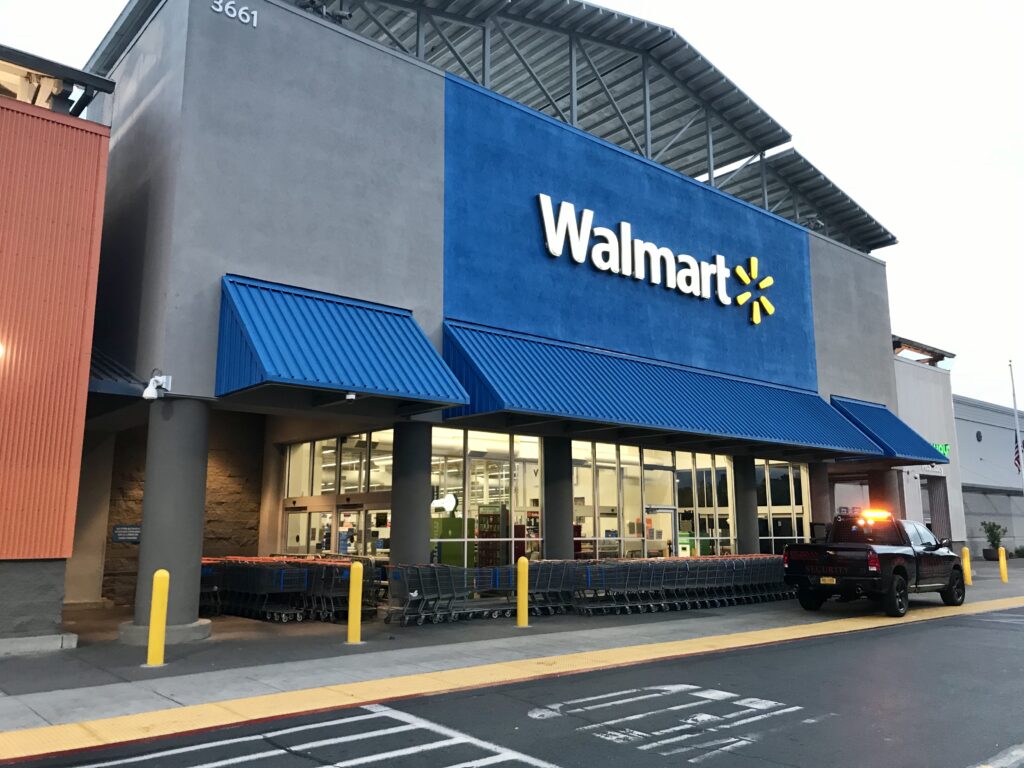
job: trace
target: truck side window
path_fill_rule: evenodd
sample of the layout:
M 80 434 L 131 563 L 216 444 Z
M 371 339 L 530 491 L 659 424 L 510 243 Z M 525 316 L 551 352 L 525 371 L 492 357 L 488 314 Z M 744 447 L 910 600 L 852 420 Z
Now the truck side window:
M 910 521 L 903 521 L 902 523 L 914 547 L 919 547 L 923 546 L 923 540 L 916 524 Z
M 918 523 L 916 527 L 925 546 L 933 546 L 938 544 L 938 540 L 930 530 L 925 526 Z

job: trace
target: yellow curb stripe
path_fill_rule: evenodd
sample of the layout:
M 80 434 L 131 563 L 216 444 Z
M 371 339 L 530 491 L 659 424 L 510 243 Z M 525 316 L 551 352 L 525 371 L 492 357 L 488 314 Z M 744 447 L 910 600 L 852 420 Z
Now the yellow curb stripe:
M 4 761 L 68 751 L 87 749 L 321 710 L 362 705 L 375 702 L 526 681 L 544 677 L 585 672 L 699 654 L 897 626 L 924 621 L 1024 607 L 1024 597 L 1011 597 L 952 607 L 916 608 L 901 620 L 882 616 L 863 616 L 745 632 L 481 665 L 477 666 L 243 698 L 76 723 L 12 731 L 0 733 L 0 759 Z

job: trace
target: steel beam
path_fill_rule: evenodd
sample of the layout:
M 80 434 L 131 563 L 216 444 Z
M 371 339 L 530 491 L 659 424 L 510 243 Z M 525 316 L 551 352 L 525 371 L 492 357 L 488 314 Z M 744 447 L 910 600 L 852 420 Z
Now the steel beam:
M 578 72 L 577 43 L 575 35 L 569 35 L 570 69 L 570 124 L 575 127 L 578 126 Z
M 762 207 L 768 209 L 769 204 L 767 180 L 765 161 L 765 153 L 761 152 L 759 156 L 760 160 L 760 175 L 762 198 Z
M 491 54 L 492 32 L 492 24 L 489 22 L 482 27 L 482 83 L 486 88 L 491 88 L 491 73 L 492 65 Z
M 454 44 L 445 33 L 433 16 L 428 16 L 431 25 L 459 63 L 463 68 L 474 83 L 479 84 L 481 82 L 473 72 L 472 69 L 459 52 Z
M 554 110 L 556 111 L 563 122 L 570 122 L 550 92 L 521 52 L 496 16 L 493 20 L 494 25 L 510 47 L 513 52 L 527 71 L 548 100 Z
M 662 147 L 653 159 L 658 161 L 664 152 L 671 148 L 686 132 L 701 115 L 703 110 L 697 108 L 692 115 L 689 121 L 672 136 Z
M 369 17 L 401 51 L 409 55 L 414 55 L 381 19 L 373 11 L 367 2 L 361 2 L 361 8 Z
M 707 159 L 708 177 L 707 183 L 712 187 L 715 187 L 714 170 L 715 172 L 713 131 L 711 125 L 711 116 L 709 107 L 705 107 L 704 113 L 705 117 L 705 135 Z
M 642 60 L 643 100 L 644 128 L 644 147 L 643 151 L 646 158 L 650 159 L 653 153 L 652 140 L 651 99 L 651 90 L 649 72 L 649 57 L 644 53 Z
M 593 61 L 584 44 L 580 42 L 580 49 L 590 68 L 594 73 L 601 88 L 613 109 L 619 118 L 636 147 L 638 153 L 644 154 L 645 150 L 636 136 L 619 106 L 616 99 L 609 89 L 599 70 Z

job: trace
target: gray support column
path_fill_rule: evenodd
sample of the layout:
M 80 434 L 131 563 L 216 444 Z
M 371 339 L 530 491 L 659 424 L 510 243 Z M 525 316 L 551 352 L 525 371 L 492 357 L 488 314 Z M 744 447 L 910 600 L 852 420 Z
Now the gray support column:
M 260 516 L 258 534 L 258 554 L 264 557 L 282 550 L 281 529 L 283 518 L 282 501 L 284 497 L 284 481 L 285 453 L 283 447 L 277 445 L 264 434 L 263 471 L 260 504 Z
M 570 560 L 574 558 L 573 533 L 572 449 L 570 439 L 565 437 L 542 437 L 543 487 L 544 554 L 547 559 Z
M 755 477 L 755 466 L 753 457 L 743 456 L 733 456 L 736 535 L 738 554 L 758 554 L 760 549 L 758 525 L 756 484 Z
M 79 605 L 102 604 L 102 583 L 104 570 L 115 439 L 113 434 L 86 432 L 84 440 L 79 485 L 72 556 L 66 562 L 64 603 Z
M 809 498 L 811 506 L 811 521 L 818 523 L 830 523 L 834 517 L 834 503 L 831 490 L 831 485 L 826 465 L 822 463 L 812 463 L 808 465 L 809 475 Z
M 430 422 L 397 422 L 394 427 L 391 535 L 390 548 L 390 558 L 392 563 L 427 563 L 430 559 L 430 505 L 433 498 L 431 483 L 431 460 L 432 430 Z
M 900 499 L 899 479 L 897 470 L 880 470 L 868 472 L 869 496 L 870 503 L 873 508 L 880 508 L 890 511 L 897 518 L 903 518 L 903 511 Z
M 208 447 L 209 404 L 201 400 L 164 398 L 151 403 L 148 426 L 142 524 L 134 620 L 121 626 L 121 641 L 131 644 L 145 644 L 148 629 L 153 573 L 162 567 L 171 573 L 167 620 L 167 644 L 203 639 L 210 634 L 209 620 L 198 620 L 201 561 L 203 545 Z

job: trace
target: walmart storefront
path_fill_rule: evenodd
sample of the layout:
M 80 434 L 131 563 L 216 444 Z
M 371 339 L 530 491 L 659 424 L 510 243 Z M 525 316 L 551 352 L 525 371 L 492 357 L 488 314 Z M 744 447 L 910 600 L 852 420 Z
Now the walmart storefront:
M 405 562 L 492 565 L 517 558 L 651 557 L 770 552 L 809 535 L 812 521 L 831 518 L 830 481 L 849 473 L 868 476 L 874 501 L 897 508 L 896 465 L 945 461 L 897 416 L 884 264 L 859 247 L 805 225 L 800 210 L 754 204 L 656 159 L 651 143 L 686 128 L 648 124 L 646 152 L 628 151 L 584 124 L 536 109 L 442 69 L 278 0 L 267 0 L 257 29 L 243 29 L 198 4 L 158 4 L 118 21 L 134 33 L 109 39 L 93 63 L 119 81 L 120 100 L 111 105 L 113 147 L 96 344 L 142 382 L 155 370 L 174 378 L 152 405 L 94 391 L 93 429 L 117 433 L 106 470 L 116 498 L 126 459 L 118 447 L 131 412 L 146 433 L 135 623 L 147 620 L 148 573 L 160 566 L 181 574 L 170 622 L 183 628 L 195 623 L 199 555 L 211 549 L 211 521 L 247 493 L 254 510 L 251 554 L 364 554 Z M 299 73 L 332 69 L 347 76 L 318 81 L 316 98 L 292 86 Z M 762 193 L 769 199 L 768 171 L 781 178 L 782 161 L 760 155 Z M 244 464 L 248 487 L 222 493 Z M 178 151 L 154 156 L 152 148 L 166 138 Z M 584 60 L 600 62 L 593 36 Z

